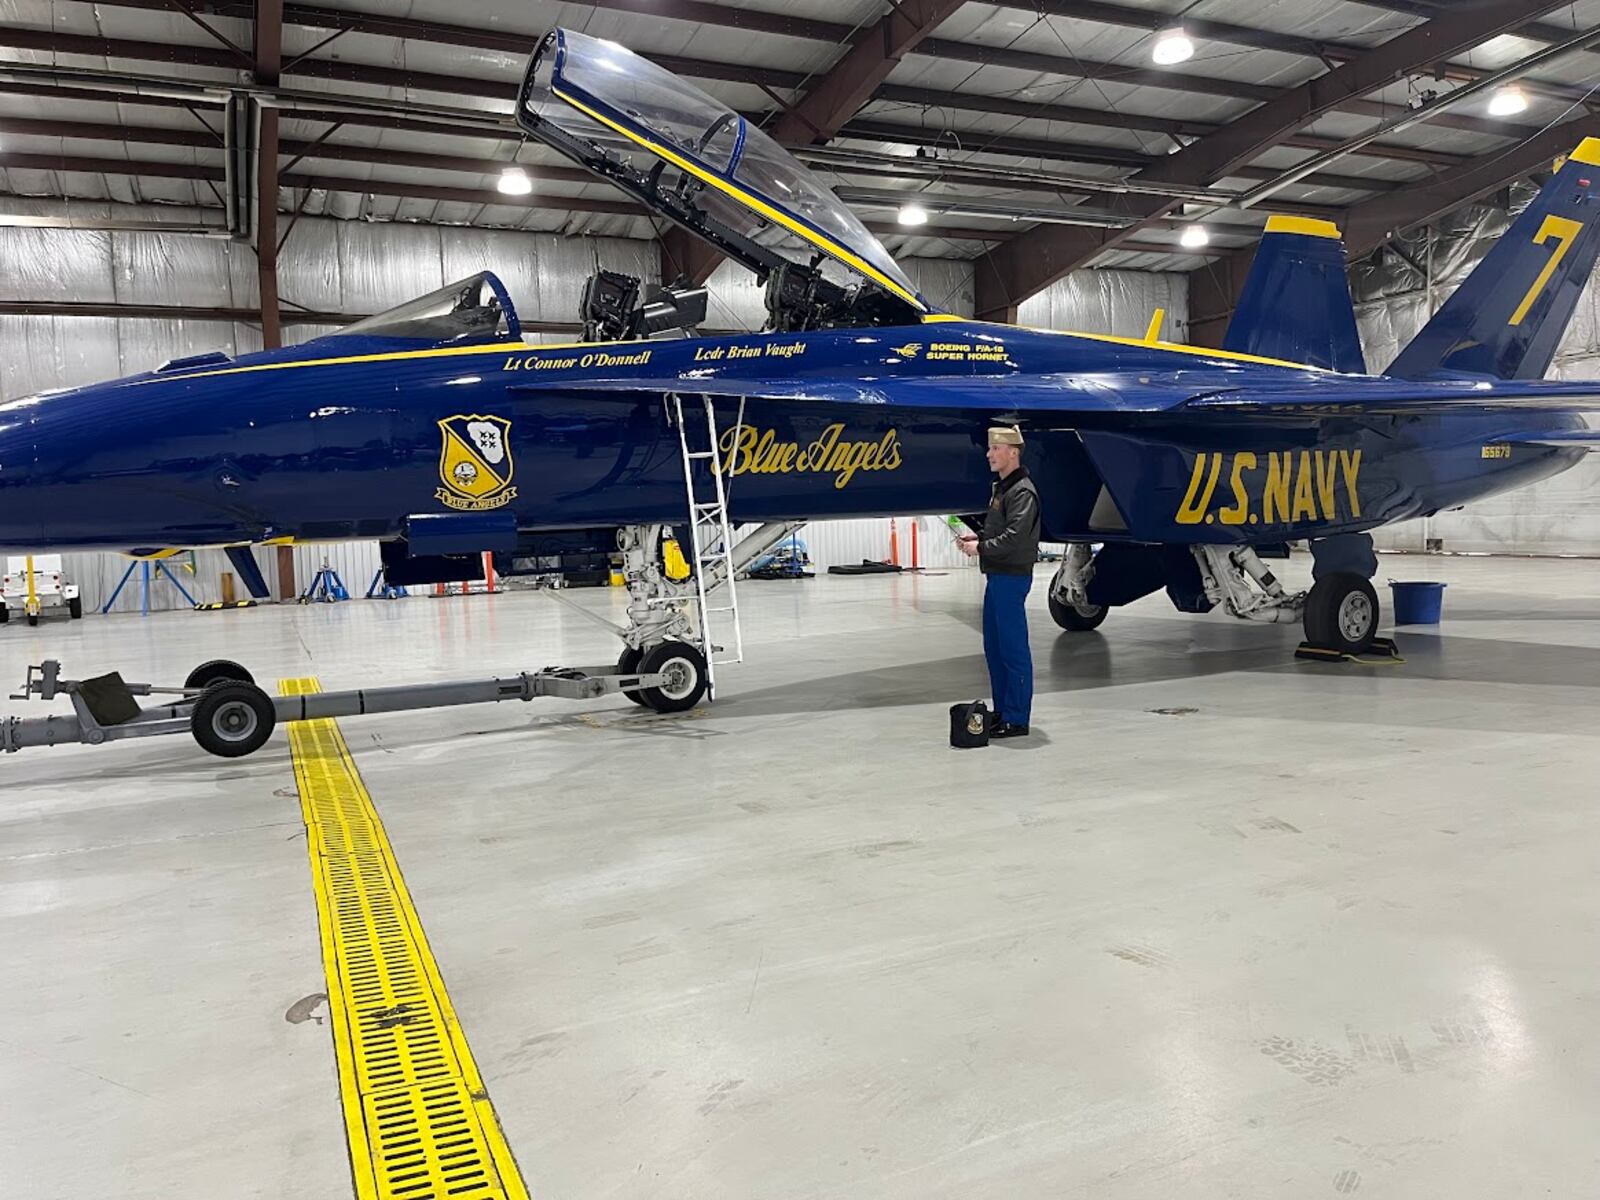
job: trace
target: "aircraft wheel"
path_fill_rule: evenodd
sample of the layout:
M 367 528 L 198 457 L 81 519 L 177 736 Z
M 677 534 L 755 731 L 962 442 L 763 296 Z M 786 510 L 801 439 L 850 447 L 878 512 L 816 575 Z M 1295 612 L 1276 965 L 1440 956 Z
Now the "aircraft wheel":
M 10 614 L 8 606 L 0 599 L 0 624 L 8 623 L 10 618 Z
M 276 715 L 272 700 L 263 690 L 251 683 L 229 680 L 221 680 L 211 683 L 200 696 L 191 715 L 191 731 L 197 743 L 209 753 L 223 757 L 243 757 L 260 748 L 269 738 L 275 725 Z
M 1378 628 L 1380 613 L 1378 597 L 1371 583 L 1360 575 L 1340 572 L 1328 575 L 1316 582 L 1307 597 L 1303 618 L 1306 640 L 1314 646 L 1347 654 L 1360 654 L 1370 649 Z
M 245 668 L 239 664 L 230 660 L 209 660 L 199 665 L 188 674 L 183 686 L 187 689 L 203 689 L 217 681 L 230 681 L 246 683 L 254 683 L 253 675 Z
M 624 649 L 618 660 L 617 668 L 621 673 L 630 674 L 639 672 L 643 651 L 629 647 Z M 647 705 L 639 689 L 623 689 L 621 694 L 634 703 L 642 706 Z
M 39 622 L 39 614 L 30 612 L 26 614 L 26 621 L 29 626 L 37 626 Z
M 1059 627 L 1064 630 L 1077 632 L 1093 630 L 1103 623 L 1109 611 L 1108 605 L 1077 605 L 1061 601 L 1052 594 L 1047 597 L 1050 614 Z
M 81 597 L 73 597 L 68 600 L 68 611 L 70 619 L 81 619 L 83 615 Z
M 638 669 L 643 674 L 666 673 L 667 681 L 659 687 L 640 688 L 640 696 L 646 706 L 660 713 L 681 712 L 694 707 L 704 695 L 707 684 L 707 664 L 699 651 L 686 643 L 670 641 L 649 648 L 643 652 Z

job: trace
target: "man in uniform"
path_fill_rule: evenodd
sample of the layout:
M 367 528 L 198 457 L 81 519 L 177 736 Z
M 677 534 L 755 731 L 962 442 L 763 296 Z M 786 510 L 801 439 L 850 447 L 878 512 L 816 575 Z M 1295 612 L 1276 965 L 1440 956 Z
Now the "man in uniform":
M 962 551 L 977 558 L 986 579 L 983 612 L 984 649 L 990 675 L 996 721 L 990 732 L 991 738 L 1023 737 L 1029 733 L 1033 681 L 1025 602 L 1032 584 L 1040 537 L 1040 511 L 1037 491 L 1021 461 L 1023 438 L 1019 428 L 1001 426 L 988 429 L 987 461 L 997 475 L 981 536 L 968 534 L 961 538 Z

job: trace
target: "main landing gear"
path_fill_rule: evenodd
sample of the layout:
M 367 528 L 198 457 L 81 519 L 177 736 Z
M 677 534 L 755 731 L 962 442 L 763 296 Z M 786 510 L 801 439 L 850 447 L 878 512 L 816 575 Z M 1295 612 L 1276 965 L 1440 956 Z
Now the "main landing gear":
M 1370 651 L 1377 632 L 1380 613 L 1378 598 L 1371 582 L 1355 573 L 1336 572 L 1317 580 L 1305 600 L 1303 620 L 1307 643 L 1314 647 L 1354 655 Z
M 1363 566 L 1369 558 L 1373 574 L 1377 568 L 1368 535 L 1343 535 L 1326 548 L 1313 541 L 1315 583 L 1309 592 L 1289 593 L 1251 547 L 1198 546 L 1193 548 L 1207 596 L 1238 618 L 1271 622 L 1303 622 L 1306 643 L 1316 649 L 1352 655 L 1362 654 L 1372 649 L 1382 611 L 1368 575 L 1354 570 L 1328 569 L 1337 566 Z
M 1378 565 L 1368 534 L 1349 534 L 1312 541 L 1311 548 L 1315 559 L 1314 584 L 1309 592 L 1289 592 L 1250 546 L 1195 546 L 1191 548 L 1206 598 L 1236 618 L 1273 623 L 1303 622 L 1306 642 L 1314 648 L 1357 656 L 1372 649 L 1382 611 L 1371 579 Z M 1075 632 L 1097 628 L 1107 616 L 1107 607 L 1088 603 L 1088 587 L 1096 568 L 1088 545 L 1070 545 L 1047 593 L 1050 615 L 1062 629 Z

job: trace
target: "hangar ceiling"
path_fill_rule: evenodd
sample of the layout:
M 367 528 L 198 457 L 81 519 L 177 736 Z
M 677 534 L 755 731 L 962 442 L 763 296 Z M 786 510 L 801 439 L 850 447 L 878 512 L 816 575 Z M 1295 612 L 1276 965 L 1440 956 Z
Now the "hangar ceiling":
M 230 94 L 258 96 L 263 113 L 255 162 L 264 323 L 274 323 L 273 252 L 302 214 L 662 239 L 665 271 L 705 277 L 715 260 L 680 234 L 658 229 L 629 199 L 524 139 L 507 118 L 516 84 L 538 37 L 556 24 L 617 40 L 696 82 L 797 150 L 900 256 L 973 259 L 978 315 L 1007 320 L 1026 297 L 1085 265 L 1192 273 L 1192 318 L 1226 310 L 1265 216 L 1273 211 L 1333 219 L 1345 228 L 1352 258 L 1369 253 L 1391 235 L 1542 170 L 1584 136 L 1600 134 L 1600 1 L 1284 0 L 1006 0 L 763 0 L 765 7 L 708 0 L 600 0 L 597 4 L 364 0 L 0 0 L 0 194 L 210 209 L 220 225 L 229 188 L 224 109 Z M 1193 53 L 1179 62 L 1155 61 L 1180 26 Z M 526 195 L 505 195 L 501 177 L 514 164 L 527 176 Z

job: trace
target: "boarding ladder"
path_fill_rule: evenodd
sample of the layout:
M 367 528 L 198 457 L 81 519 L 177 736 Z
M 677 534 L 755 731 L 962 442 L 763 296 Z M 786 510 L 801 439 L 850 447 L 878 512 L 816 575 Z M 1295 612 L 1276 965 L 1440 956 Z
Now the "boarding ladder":
M 699 442 L 698 421 L 682 395 L 672 394 L 671 401 L 680 441 L 690 523 L 690 535 L 699 632 L 706 661 L 708 694 L 715 696 L 715 666 L 743 662 L 742 637 L 731 553 L 734 545 L 727 507 L 727 487 L 719 454 L 719 436 L 713 399 L 709 394 L 698 397 L 704 408 L 705 442 Z M 726 604 L 710 604 L 711 592 L 726 586 Z M 741 397 L 733 430 L 735 439 L 743 424 L 744 402 Z M 712 492 L 706 494 L 704 476 L 709 475 Z M 707 464 L 705 473 L 695 470 L 699 461 Z

